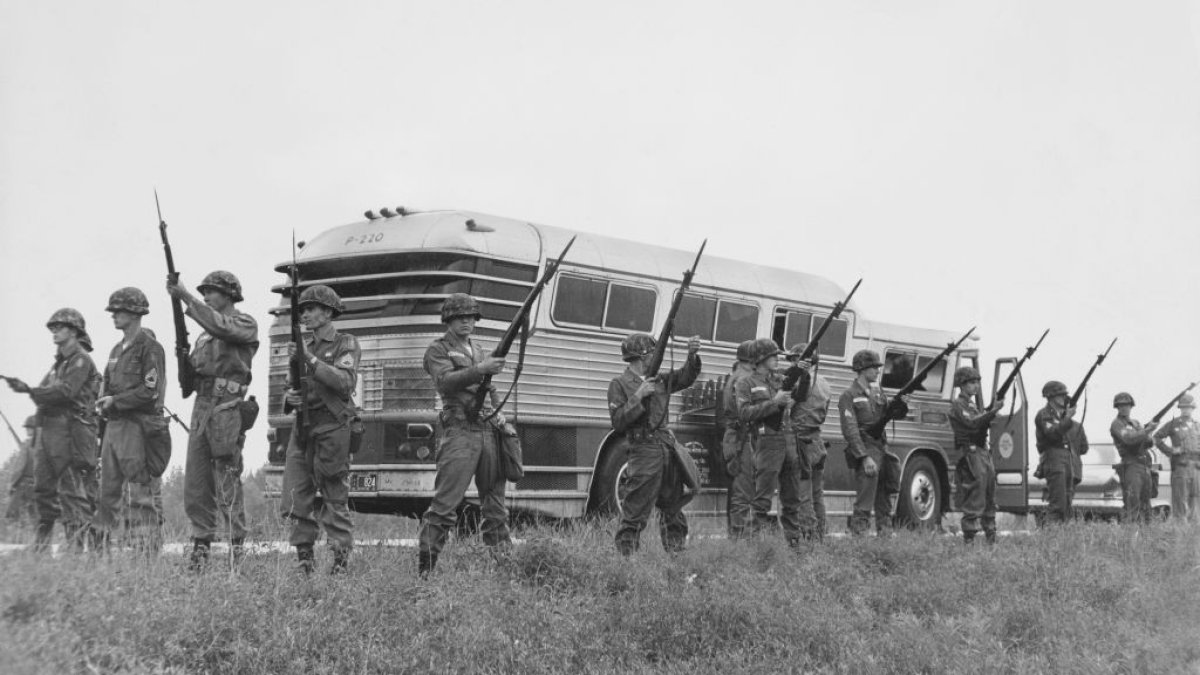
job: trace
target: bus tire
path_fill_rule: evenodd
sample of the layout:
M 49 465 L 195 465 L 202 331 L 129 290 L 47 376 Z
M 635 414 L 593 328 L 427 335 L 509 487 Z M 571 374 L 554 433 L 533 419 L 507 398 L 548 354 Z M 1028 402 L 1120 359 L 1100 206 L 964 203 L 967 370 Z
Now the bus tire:
M 628 464 L 627 455 L 623 446 L 616 446 L 605 453 L 596 473 L 594 480 L 592 506 L 589 514 L 606 517 L 613 517 L 621 513 L 619 484 L 623 481 Z
M 897 523 L 912 529 L 937 529 L 940 525 L 943 503 L 942 485 L 937 471 L 932 460 L 925 456 L 912 457 L 906 465 L 903 473 L 896 511 Z

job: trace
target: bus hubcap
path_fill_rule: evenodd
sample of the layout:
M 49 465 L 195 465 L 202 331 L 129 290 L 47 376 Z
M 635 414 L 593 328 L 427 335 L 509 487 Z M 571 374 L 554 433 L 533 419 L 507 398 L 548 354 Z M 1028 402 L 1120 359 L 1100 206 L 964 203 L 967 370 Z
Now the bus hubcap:
M 931 476 L 924 472 L 917 472 L 913 477 L 911 485 L 909 498 L 914 516 L 920 520 L 927 520 L 932 517 L 935 504 L 934 499 L 935 491 Z

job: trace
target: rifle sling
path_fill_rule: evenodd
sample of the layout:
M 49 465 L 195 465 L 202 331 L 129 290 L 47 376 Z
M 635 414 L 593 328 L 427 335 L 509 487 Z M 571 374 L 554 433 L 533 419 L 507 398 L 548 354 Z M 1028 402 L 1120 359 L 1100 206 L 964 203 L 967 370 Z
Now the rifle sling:
M 516 386 L 523 368 L 526 345 L 529 333 L 529 328 L 530 322 L 527 314 L 522 321 L 519 337 L 518 360 L 510 386 L 502 399 L 482 421 L 486 422 L 496 416 L 500 412 L 511 396 Z

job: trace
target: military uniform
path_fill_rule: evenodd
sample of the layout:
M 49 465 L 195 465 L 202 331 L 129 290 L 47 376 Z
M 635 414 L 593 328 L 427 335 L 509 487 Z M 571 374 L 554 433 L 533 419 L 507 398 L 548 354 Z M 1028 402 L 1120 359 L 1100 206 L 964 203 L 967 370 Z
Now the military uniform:
M 801 522 L 802 494 L 800 482 L 800 463 L 790 427 L 785 425 L 784 410 L 786 403 L 776 402 L 775 395 L 781 390 L 782 380 L 777 374 L 754 372 L 738 381 L 735 390 L 740 421 L 749 427 L 754 449 L 755 492 L 752 505 L 755 531 L 778 526 L 777 522 L 768 515 L 774 494 L 778 491 L 780 502 L 780 518 L 785 538 L 791 544 L 797 544 L 802 537 L 811 537 L 813 522 Z
M 821 375 L 814 373 L 802 400 L 795 400 L 799 392 L 795 391 L 788 413 L 800 464 L 801 489 L 811 496 L 812 531 L 820 538 L 827 531 L 826 510 L 823 497 L 823 478 L 827 454 L 826 445 L 821 433 L 821 427 L 826 419 L 832 396 L 830 383 Z M 808 502 L 802 495 L 802 505 Z M 809 514 L 801 513 L 802 520 Z
M 727 473 L 730 477 L 727 506 L 728 533 L 731 538 L 739 538 L 745 535 L 751 523 L 751 504 L 754 493 L 754 450 L 751 444 L 748 427 L 739 419 L 735 387 L 738 381 L 752 373 L 752 368 L 749 364 L 738 362 L 725 384 L 719 410 L 724 429 L 722 448 Z
M 1172 515 L 1177 520 L 1187 520 L 1194 523 L 1200 521 L 1200 423 L 1189 416 L 1173 418 L 1153 435 L 1158 448 L 1166 455 L 1170 457 L 1171 475 Z M 1187 401 L 1180 400 L 1180 408 L 1192 404 L 1192 397 L 1186 396 Z M 1172 443 L 1169 447 L 1165 441 L 1168 437 Z
M 994 541 L 996 536 L 996 472 L 988 441 L 988 430 L 998 411 L 994 410 L 980 410 L 974 397 L 961 392 L 951 403 L 950 424 L 953 432 L 955 447 L 963 454 L 956 466 L 956 476 L 960 497 L 960 504 L 963 514 L 961 525 L 965 541 L 971 541 L 982 527 L 989 542 Z
M 1073 505 L 1076 490 L 1083 478 L 1083 469 L 1082 456 L 1087 454 L 1090 449 L 1090 445 L 1085 428 L 1082 424 L 1075 424 L 1066 432 L 1065 437 L 1071 453 L 1072 478 L 1068 487 L 1069 500 Z
M 1119 470 L 1124 505 L 1123 520 L 1128 523 L 1149 522 L 1151 515 L 1150 503 L 1151 485 L 1151 457 L 1148 451 L 1153 445 L 1151 433 L 1143 428 L 1141 422 L 1119 414 L 1110 425 L 1110 432 L 1121 460 Z
M 1046 515 L 1047 522 L 1065 522 L 1072 519 L 1071 496 L 1073 492 L 1075 470 L 1073 464 L 1074 456 L 1069 443 L 1068 435 L 1074 427 L 1080 426 L 1060 410 L 1055 409 L 1050 403 L 1034 416 L 1036 446 L 1040 456 L 1040 466 L 1045 479 L 1048 492 L 1048 509 Z
M 856 495 L 850 522 L 851 534 L 864 535 L 868 528 L 873 506 L 877 531 L 883 533 L 890 530 L 899 491 L 898 477 L 888 463 L 898 467 L 899 459 L 887 449 L 886 432 L 877 440 L 865 431 L 883 416 L 889 405 L 888 400 L 876 384 L 866 388 L 857 379 L 840 395 L 838 407 L 842 432 L 847 444 L 845 450 L 848 464 L 856 473 Z M 875 476 L 868 476 L 862 465 L 867 457 L 871 457 L 879 469 Z M 903 419 L 907 414 L 907 406 L 902 404 L 902 408 L 893 419 Z

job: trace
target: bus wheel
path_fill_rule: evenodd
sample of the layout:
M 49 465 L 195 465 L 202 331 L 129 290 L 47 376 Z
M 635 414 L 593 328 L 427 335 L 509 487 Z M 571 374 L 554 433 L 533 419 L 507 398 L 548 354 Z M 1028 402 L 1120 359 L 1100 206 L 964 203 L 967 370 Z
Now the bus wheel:
M 913 528 L 926 529 L 936 529 L 940 523 L 942 508 L 942 493 L 940 480 L 932 461 L 928 457 L 918 456 L 908 462 L 903 474 L 897 507 L 897 519 L 900 524 Z
M 626 453 L 619 446 L 606 455 L 595 478 L 595 506 L 591 512 L 597 515 L 606 516 L 620 515 L 622 511 L 621 495 L 621 486 L 628 481 L 628 463 Z

